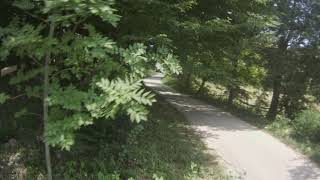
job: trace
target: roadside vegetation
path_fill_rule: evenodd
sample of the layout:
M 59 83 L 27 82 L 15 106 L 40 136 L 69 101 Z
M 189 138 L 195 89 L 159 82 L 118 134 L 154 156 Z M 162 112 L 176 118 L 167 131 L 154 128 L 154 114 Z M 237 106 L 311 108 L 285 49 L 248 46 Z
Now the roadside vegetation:
M 132 124 L 125 116 L 119 117 L 117 122 L 107 121 L 98 121 L 95 125 L 89 126 L 83 129 L 76 134 L 76 143 L 70 151 L 59 151 L 59 149 L 54 149 L 52 153 L 52 161 L 55 165 L 53 168 L 55 179 L 75 179 L 79 180 L 96 179 L 100 180 L 135 179 L 211 179 L 223 180 L 227 178 L 222 169 L 215 158 L 205 153 L 206 149 L 199 136 L 192 131 L 184 117 L 167 103 L 159 99 L 150 110 L 149 121 L 138 124 Z M 12 132 L 16 137 L 1 145 L 0 148 L 0 179 L 45 179 L 45 170 L 42 158 L 42 153 L 43 149 L 40 142 L 34 141 L 36 138 L 26 137 L 26 131 L 19 135 Z M 27 124 L 20 127 L 32 132 L 33 129 L 28 128 Z

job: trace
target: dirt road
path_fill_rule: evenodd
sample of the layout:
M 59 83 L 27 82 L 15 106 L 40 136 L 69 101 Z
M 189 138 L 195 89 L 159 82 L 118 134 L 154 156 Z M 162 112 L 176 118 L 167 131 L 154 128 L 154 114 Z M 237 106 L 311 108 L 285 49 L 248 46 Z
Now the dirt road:
M 320 180 L 320 169 L 307 158 L 270 135 L 258 129 L 222 110 L 190 97 L 179 93 L 161 83 L 162 74 L 158 74 L 144 80 L 145 85 L 151 88 L 162 96 L 184 114 L 191 123 L 193 128 L 200 133 L 209 150 L 220 156 L 221 160 L 228 171 L 234 175 L 235 174 L 246 180 Z

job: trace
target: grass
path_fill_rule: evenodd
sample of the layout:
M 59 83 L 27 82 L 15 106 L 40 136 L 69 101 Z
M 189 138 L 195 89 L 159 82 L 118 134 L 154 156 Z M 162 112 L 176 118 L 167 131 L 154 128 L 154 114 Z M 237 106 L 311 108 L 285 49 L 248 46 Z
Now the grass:
M 206 149 L 199 136 L 192 131 L 189 126 L 183 115 L 178 112 L 167 103 L 159 99 L 150 110 L 150 116 L 148 121 L 138 124 L 134 124 L 128 121 L 128 118 L 120 115 L 116 121 L 102 120 L 97 121 L 95 125 L 81 129 L 77 134 L 76 143 L 69 152 L 53 149 L 52 153 L 52 157 L 55 179 L 88 180 L 94 179 L 103 180 L 114 180 L 131 178 L 139 180 L 163 178 L 172 180 L 195 179 L 227 179 L 215 158 L 205 153 Z M 0 145 L 0 179 L 19 179 L 20 176 L 26 179 L 45 179 L 45 174 L 42 143 L 35 140 L 22 138 L 15 136 L 17 142 L 13 144 L 7 143 Z
M 149 129 L 140 137 L 142 148 L 137 148 L 138 152 L 132 152 L 132 155 L 136 156 L 136 158 L 153 159 L 152 161 L 145 161 L 151 163 L 146 165 L 151 173 L 155 173 L 167 179 L 188 179 L 195 177 L 206 179 L 223 179 L 222 169 L 219 166 L 215 159 L 211 156 L 205 153 L 206 149 L 204 144 L 201 142 L 200 137 L 191 130 L 188 123 L 182 114 L 176 110 L 166 102 L 158 100 L 158 103 L 154 105 L 151 112 L 152 116 L 151 121 L 146 123 L 145 129 Z M 146 150 L 149 154 L 139 153 L 141 149 Z M 144 169 L 137 174 L 145 173 Z
M 320 145 L 319 143 L 310 141 L 309 139 L 302 135 L 303 136 L 297 136 L 295 132 L 296 132 L 295 128 L 291 124 L 289 120 L 285 118 L 278 118 L 277 120 L 265 126 L 264 129 L 269 132 L 274 136 L 278 138 L 288 145 L 297 150 L 301 152 L 307 156 L 319 166 L 320 166 Z
M 212 84 L 208 83 L 207 92 L 200 95 L 195 95 L 197 84 L 193 84 L 191 88 L 187 90 L 180 85 L 179 81 L 173 78 L 166 77 L 164 81 L 166 84 L 176 89 L 181 92 L 191 95 L 208 103 L 225 110 L 247 122 L 259 128 L 268 132 L 272 135 L 276 137 L 286 144 L 295 149 L 303 153 L 320 166 L 320 144 L 309 140 L 304 136 L 296 136 L 296 130 L 293 125 L 291 120 L 280 116 L 274 121 L 267 120 L 264 116 L 264 112 L 252 106 L 249 107 L 237 102 L 236 102 L 231 106 L 226 103 L 226 97 L 223 93 L 223 87 L 221 88 Z

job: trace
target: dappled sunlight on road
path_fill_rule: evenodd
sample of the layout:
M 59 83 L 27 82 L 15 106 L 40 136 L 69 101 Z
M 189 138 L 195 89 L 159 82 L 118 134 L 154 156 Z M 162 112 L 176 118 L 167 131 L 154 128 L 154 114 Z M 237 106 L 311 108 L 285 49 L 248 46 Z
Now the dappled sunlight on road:
M 206 144 L 208 149 L 217 153 L 221 158 L 221 162 L 230 170 L 231 174 L 236 174 L 237 177 L 250 180 L 315 180 L 320 179 L 320 170 L 317 166 L 304 156 L 294 150 L 281 142 L 272 136 L 245 122 L 227 112 L 186 95 L 177 92 L 173 89 L 162 84 L 161 80 L 163 77 L 160 73 L 144 80 L 145 85 L 149 87 L 162 96 L 176 108 L 183 113 L 190 122 L 192 127 L 198 132 Z

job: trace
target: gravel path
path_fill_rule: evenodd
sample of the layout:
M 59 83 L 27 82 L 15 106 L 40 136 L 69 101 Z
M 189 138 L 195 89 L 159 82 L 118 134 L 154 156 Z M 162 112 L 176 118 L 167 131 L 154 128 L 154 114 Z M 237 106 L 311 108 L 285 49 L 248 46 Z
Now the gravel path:
M 190 97 L 190 96 L 181 94 L 161 83 L 162 75 L 158 74 L 144 80 L 145 85 L 152 89 L 162 96 L 184 114 L 191 123 L 192 127 L 201 134 L 203 140 L 206 144 L 209 151 L 218 155 L 226 168 L 236 179 L 255 180 L 320 180 L 320 169 L 306 157 L 289 147 L 272 136 L 258 129 L 220 109 Z

